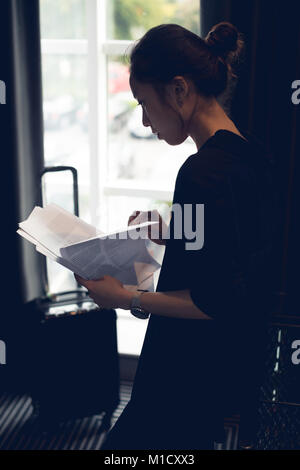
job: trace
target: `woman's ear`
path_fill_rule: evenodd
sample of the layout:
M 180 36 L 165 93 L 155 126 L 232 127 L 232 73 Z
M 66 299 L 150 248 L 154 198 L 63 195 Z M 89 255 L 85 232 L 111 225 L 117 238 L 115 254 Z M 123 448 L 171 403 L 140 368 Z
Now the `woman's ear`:
M 189 90 L 189 86 L 187 82 L 184 77 L 179 76 L 175 76 L 177 77 L 174 77 L 172 82 L 175 95 L 175 99 L 178 106 L 182 107 L 186 96 L 187 96 Z
M 182 89 L 180 87 L 176 87 L 175 91 L 176 95 L 176 99 L 177 103 L 181 108 L 183 104 L 182 92 Z

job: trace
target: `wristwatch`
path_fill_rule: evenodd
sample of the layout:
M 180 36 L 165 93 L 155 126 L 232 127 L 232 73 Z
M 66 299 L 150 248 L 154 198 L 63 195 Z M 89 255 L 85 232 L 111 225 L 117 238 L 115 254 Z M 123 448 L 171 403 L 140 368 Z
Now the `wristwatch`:
M 131 314 L 140 319 L 147 319 L 149 316 L 149 312 L 147 312 L 143 309 L 142 308 L 140 302 L 140 297 L 143 292 L 148 292 L 146 291 L 140 291 L 137 295 L 132 298 L 130 310 L 131 312 Z

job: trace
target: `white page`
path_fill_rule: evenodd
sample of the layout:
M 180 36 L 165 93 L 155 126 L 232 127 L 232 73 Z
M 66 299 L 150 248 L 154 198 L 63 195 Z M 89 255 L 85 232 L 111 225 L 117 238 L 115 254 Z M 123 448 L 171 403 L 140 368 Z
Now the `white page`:
M 39 244 L 38 243 L 38 241 L 34 238 L 30 236 L 27 232 L 23 232 L 25 231 L 21 229 L 19 229 L 18 228 L 17 233 L 20 235 L 24 238 L 29 241 L 35 245 Z
M 78 268 L 78 267 L 73 265 L 69 262 L 61 258 L 56 256 L 51 252 L 43 247 L 38 245 L 37 247 L 36 245 L 36 250 L 45 256 L 70 270 L 72 272 L 81 276 L 81 277 L 85 277 L 85 273 Z
M 74 246 L 81 243 L 98 239 L 105 239 L 109 238 L 113 239 L 118 237 L 119 239 L 124 238 L 128 238 L 128 233 L 134 234 L 135 231 L 136 233 L 138 228 L 140 234 L 141 232 L 146 240 L 148 237 L 148 230 L 145 229 L 149 226 L 157 224 L 159 222 L 144 222 L 133 226 L 128 226 L 125 230 L 124 228 L 116 230 L 109 232 L 101 232 L 101 234 L 81 240 L 77 242 L 69 243 L 63 246 L 63 248 L 70 246 Z M 139 239 L 139 234 L 135 236 Z M 131 235 L 132 237 L 135 235 Z
M 18 229 L 17 232 L 20 235 L 24 238 L 29 241 L 37 247 L 40 247 L 50 253 L 53 257 L 57 258 L 58 257 L 55 253 L 48 249 L 46 249 L 48 248 L 42 245 L 44 244 L 39 243 L 39 241 L 32 237 L 27 233 L 21 229 Z
M 87 273 L 88 279 L 97 279 L 106 274 L 115 277 L 125 284 L 136 284 L 140 282 L 160 267 L 160 264 L 155 261 L 149 253 L 146 246 L 146 240 L 141 238 L 136 240 L 130 238 L 124 239 L 108 239 L 97 238 L 65 247 L 60 250 L 62 258 L 82 268 Z
M 20 223 L 19 227 L 42 244 L 44 246 L 58 256 L 60 255 L 60 247 L 87 239 L 104 233 L 89 224 L 88 224 L 72 214 L 53 204 L 51 204 L 43 209 L 37 206 L 30 215 L 26 221 Z
M 104 234 L 104 232 L 88 223 L 83 220 L 77 216 L 69 212 L 63 208 L 53 203 L 42 208 L 42 211 L 47 214 L 60 213 L 62 217 L 63 216 L 64 216 L 71 221 L 87 235 L 87 237 L 91 237 L 96 235 L 100 235 Z
M 112 275 L 125 284 L 138 285 L 150 277 L 160 266 L 149 253 L 146 246 L 148 231 L 148 226 L 157 222 L 148 222 L 126 228 L 123 232 L 113 232 L 106 234 L 88 224 L 56 205 L 51 204 L 43 208 L 35 207 L 28 219 L 18 224 L 20 228 L 17 232 L 29 241 L 36 245 L 37 250 L 62 265 L 86 279 L 97 279 L 106 274 Z

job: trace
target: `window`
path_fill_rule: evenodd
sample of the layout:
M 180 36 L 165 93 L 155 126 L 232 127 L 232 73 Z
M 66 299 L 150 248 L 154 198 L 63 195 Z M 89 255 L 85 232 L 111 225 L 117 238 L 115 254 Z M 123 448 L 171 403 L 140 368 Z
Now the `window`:
M 172 199 L 176 174 L 183 161 L 197 149 L 190 139 L 180 146 L 172 147 L 152 136 L 150 131 L 142 125 L 140 111 L 130 91 L 128 65 L 124 59 L 124 54 L 129 51 L 133 41 L 139 38 L 150 28 L 161 23 L 178 23 L 199 34 L 199 0 L 194 0 L 64 0 L 40 0 L 42 55 L 44 124 L 45 165 L 70 165 L 78 169 L 80 217 L 106 231 L 127 224 L 128 217 L 135 210 L 163 209 Z M 46 202 L 55 202 L 68 210 L 72 210 L 71 181 L 64 173 L 46 175 Z M 48 261 L 49 292 L 56 292 L 75 288 L 73 275 L 60 266 Z M 143 336 L 138 344 L 123 334 L 118 336 L 120 352 L 139 354 Z M 145 328 L 147 323 L 136 320 L 127 312 L 118 311 L 118 321 L 138 325 L 137 329 Z M 160 247 L 156 251 L 161 260 L 163 255 Z

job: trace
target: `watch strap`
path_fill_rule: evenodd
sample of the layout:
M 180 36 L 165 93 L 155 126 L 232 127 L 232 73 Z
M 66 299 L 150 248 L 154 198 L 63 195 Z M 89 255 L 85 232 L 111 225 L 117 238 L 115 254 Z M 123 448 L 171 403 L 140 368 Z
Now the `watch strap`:
M 142 293 L 148 291 L 141 291 L 138 293 L 132 298 L 131 303 L 130 310 L 133 315 L 141 319 L 145 319 L 149 317 L 149 313 L 144 310 L 141 306 L 140 298 Z
M 140 293 L 136 294 L 132 299 L 131 304 L 131 308 L 138 308 L 142 309 L 140 301 L 140 297 L 142 293 L 141 291 Z

